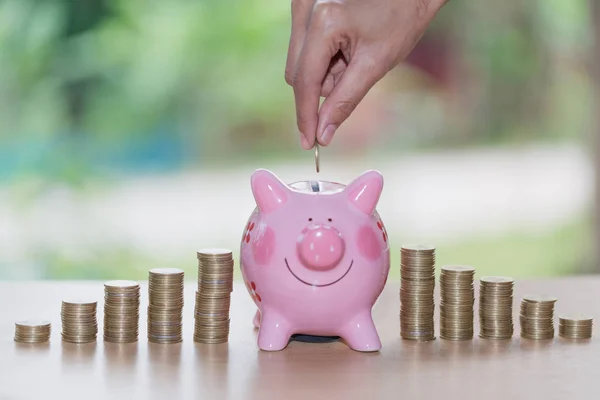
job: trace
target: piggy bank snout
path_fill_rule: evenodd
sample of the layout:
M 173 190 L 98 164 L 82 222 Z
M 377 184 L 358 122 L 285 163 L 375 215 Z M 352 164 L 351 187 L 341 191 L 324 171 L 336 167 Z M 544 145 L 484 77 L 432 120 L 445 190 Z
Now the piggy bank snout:
M 297 249 L 299 259 L 305 267 L 317 270 L 325 270 L 334 268 L 340 261 L 344 254 L 345 248 L 345 244 L 343 239 L 338 231 L 332 227 L 319 225 L 306 228 L 298 238 Z

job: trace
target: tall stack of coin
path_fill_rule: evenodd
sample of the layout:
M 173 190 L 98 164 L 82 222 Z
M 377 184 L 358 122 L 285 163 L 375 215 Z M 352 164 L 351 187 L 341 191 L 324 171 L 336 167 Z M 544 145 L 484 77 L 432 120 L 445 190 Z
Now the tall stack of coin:
M 435 310 L 434 298 L 435 280 L 435 248 L 431 246 L 416 245 L 414 246 L 402 246 L 401 252 L 400 323 L 400 334 L 403 339 L 422 341 L 435 340 L 434 314 Z
M 138 283 L 133 281 L 118 280 L 105 282 L 104 325 L 104 340 L 108 342 L 121 343 L 131 343 L 137 341 L 138 337 L 140 294 L 140 287 Z
M 195 317 L 194 336 L 194 341 L 201 343 L 223 343 L 228 342 L 230 321 L 229 317 L 231 293 L 233 289 L 233 276 L 234 262 L 231 250 L 225 249 L 204 249 L 197 252 L 199 264 L 198 273 L 199 281 L 194 312 Z
M 473 338 L 474 306 L 474 287 L 473 283 L 474 279 L 475 269 L 469 266 L 442 266 L 440 276 L 440 290 L 441 294 L 440 313 L 440 337 L 447 340 L 468 340 Z
M 63 301 L 61 310 L 62 332 L 62 337 L 63 341 L 71 343 L 87 343 L 96 341 L 97 337 L 98 329 L 97 319 L 96 315 L 97 311 L 97 302 L 75 301 Z
M 157 268 L 149 271 L 149 295 L 148 318 L 148 338 L 149 342 L 166 344 L 173 343 L 177 343 L 182 341 L 182 312 L 184 304 L 184 270 L 173 268 Z
M 51 323 L 48 321 L 17 321 L 15 324 L 15 335 L 14 339 L 16 342 L 27 343 L 43 343 L 49 341 L 51 333 Z
M 520 313 L 521 337 L 529 339 L 544 340 L 554 338 L 554 320 L 553 318 L 555 301 L 557 301 L 556 297 L 544 295 L 527 295 L 522 298 Z
M 480 331 L 479 337 L 487 339 L 495 339 L 500 340 L 513 338 L 514 328 L 512 313 L 514 279 L 507 277 L 483 277 L 480 280 L 479 305 Z
M 592 337 L 593 319 L 591 316 L 579 315 L 564 315 L 559 317 L 559 336 L 570 339 L 589 339 Z

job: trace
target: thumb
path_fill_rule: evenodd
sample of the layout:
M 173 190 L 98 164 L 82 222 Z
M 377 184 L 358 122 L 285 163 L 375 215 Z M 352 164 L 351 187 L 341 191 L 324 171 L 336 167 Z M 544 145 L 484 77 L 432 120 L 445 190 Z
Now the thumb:
M 381 68 L 376 63 L 355 58 L 356 61 L 350 63 L 344 72 L 340 80 L 331 92 L 330 96 L 325 99 L 319 111 L 319 120 L 317 130 L 317 138 L 320 144 L 324 146 L 329 145 L 338 127 L 349 117 L 371 88 L 382 78 L 384 74 L 380 72 Z

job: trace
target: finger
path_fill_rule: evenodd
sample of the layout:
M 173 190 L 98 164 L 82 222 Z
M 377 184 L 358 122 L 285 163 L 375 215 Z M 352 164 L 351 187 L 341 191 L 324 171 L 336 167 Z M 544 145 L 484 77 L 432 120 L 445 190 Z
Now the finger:
M 332 59 L 331 65 L 330 63 L 329 73 L 335 75 L 339 74 L 339 73 L 344 71 L 348 64 L 344 57 L 341 54 L 341 52 L 336 53 L 338 54 Z
M 293 76 L 295 69 L 296 63 L 304 42 L 309 19 L 315 0 L 292 0 L 291 5 L 291 13 L 292 17 L 291 32 L 287 56 L 285 71 L 285 80 L 291 87 L 294 78 Z
M 325 78 L 322 84 L 321 89 L 320 96 L 323 97 L 328 97 L 333 89 L 335 85 L 335 76 L 330 73 L 328 73 Z
M 341 52 L 338 52 L 331 61 L 326 77 L 322 83 L 321 94 L 322 97 L 328 97 L 336 84 L 340 79 L 343 72 L 347 66 L 347 63 L 341 54 Z
M 344 71 L 335 74 L 329 73 L 328 73 L 324 81 L 323 82 L 321 90 L 321 97 L 329 97 L 335 87 L 341 79 L 344 73 Z
M 327 146 L 331 141 L 338 127 L 347 119 L 369 91 L 384 75 L 383 69 L 367 59 L 362 59 L 358 55 L 346 69 L 341 78 L 334 88 L 329 97 L 326 98 L 319 111 L 318 134 L 318 140 L 321 145 Z
M 324 30 L 325 24 L 316 23 L 311 25 L 307 33 L 305 41 L 297 62 L 293 84 L 295 99 L 298 129 L 306 137 L 311 149 L 315 142 L 321 88 L 329 67 L 331 59 L 338 51 L 338 44 L 331 40 L 332 36 Z

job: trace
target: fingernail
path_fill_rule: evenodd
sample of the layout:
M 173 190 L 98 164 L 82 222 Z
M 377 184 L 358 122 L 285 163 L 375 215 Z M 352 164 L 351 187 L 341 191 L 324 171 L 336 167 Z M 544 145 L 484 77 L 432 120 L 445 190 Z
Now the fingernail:
M 307 138 L 302 134 L 300 134 L 301 140 L 301 144 L 303 148 L 303 149 L 308 150 L 312 147 L 309 142 Z
M 332 138 L 338 127 L 337 125 L 333 124 L 329 124 L 326 128 L 321 135 L 321 140 L 320 140 L 322 144 L 327 145 L 331 142 Z

